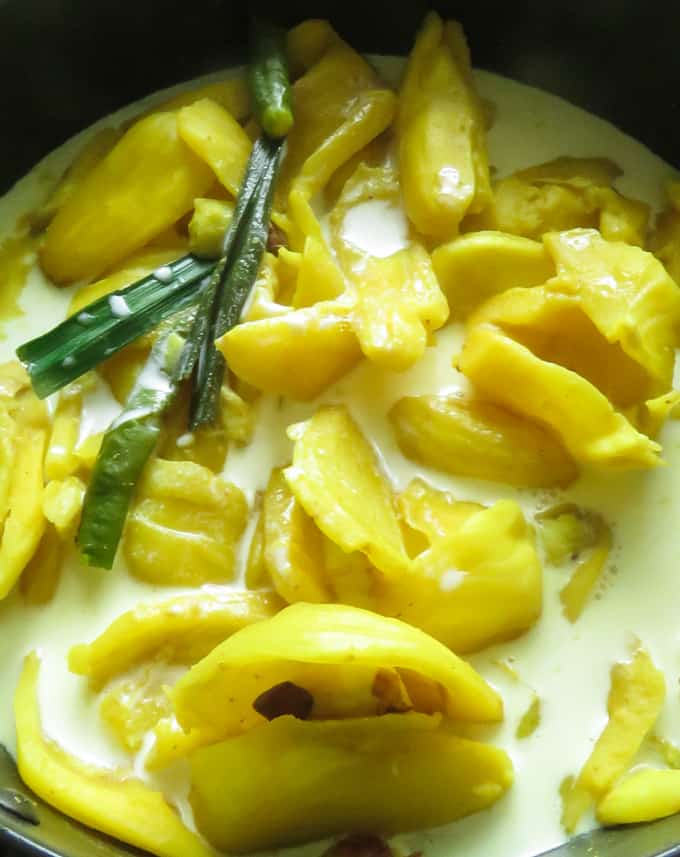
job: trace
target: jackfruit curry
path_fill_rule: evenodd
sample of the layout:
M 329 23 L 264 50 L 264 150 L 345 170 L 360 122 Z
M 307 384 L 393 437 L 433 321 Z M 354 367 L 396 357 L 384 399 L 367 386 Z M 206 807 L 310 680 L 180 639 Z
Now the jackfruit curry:
M 654 819 L 680 811 L 680 717 L 665 693 L 679 678 L 676 620 L 680 442 L 673 374 L 680 327 L 680 185 L 669 166 L 613 127 L 546 93 L 473 69 L 460 25 L 427 15 L 407 59 L 362 57 L 323 20 L 307 20 L 286 33 L 261 23 L 247 68 L 185 84 L 111 116 L 52 154 L 0 202 L 0 516 L 0 739 L 16 757 L 25 785 L 78 822 L 162 857 L 196 857 L 302 846 L 309 857 L 325 854 L 402 855 L 511 857 L 540 852 L 589 827 Z

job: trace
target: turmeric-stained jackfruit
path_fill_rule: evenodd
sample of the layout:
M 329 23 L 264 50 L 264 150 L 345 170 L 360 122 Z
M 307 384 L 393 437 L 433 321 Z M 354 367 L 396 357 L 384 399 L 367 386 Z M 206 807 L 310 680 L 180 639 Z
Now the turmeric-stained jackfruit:
M 190 461 L 209 469 L 216 474 L 221 473 L 224 467 L 229 441 L 224 420 L 216 419 L 215 423 L 202 426 L 192 432 L 187 432 L 190 391 L 185 389 L 180 391 L 164 418 L 163 429 L 157 453 L 160 458 L 175 461 Z
M 43 513 L 48 521 L 53 524 L 57 532 L 63 540 L 67 540 L 73 536 L 80 517 L 85 491 L 85 485 L 79 477 L 71 476 L 64 480 L 53 480 L 45 486 L 42 502 Z
M 17 741 L 17 763 L 22 780 L 42 799 L 69 817 L 133 846 L 162 857 L 209 857 L 213 853 L 194 833 L 189 830 L 159 792 L 154 791 L 126 772 L 118 778 L 112 770 L 92 768 L 71 756 L 43 735 L 38 700 L 38 684 L 40 661 L 34 652 L 26 658 L 14 701 Z
M 37 549 L 45 529 L 45 518 L 42 511 L 43 485 L 43 461 L 47 439 L 46 428 L 23 423 L 19 421 L 13 445 L 13 456 L 7 501 L 8 509 L 0 542 L 0 600 L 8 595 L 25 567 Z
M 596 517 L 593 522 L 596 529 L 595 542 L 586 558 L 580 560 L 574 569 L 569 580 L 560 591 L 560 598 L 565 616 L 573 623 L 580 616 L 587 602 L 600 579 L 611 550 L 612 544 L 611 530 L 602 519 Z
M 389 714 L 379 718 L 324 722 L 305 722 L 284 716 L 250 733 L 194 753 L 191 759 L 192 784 L 191 801 L 198 828 L 214 846 L 229 852 L 242 852 L 295 844 L 351 830 L 378 830 L 385 835 L 442 824 L 485 808 L 496 801 L 512 783 L 512 765 L 503 750 L 453 736 L 440 726 L 438 718 L 415 714 Z
M 247 118 L 250 112 L 250 99 L 248 86 L 244 74 L 194 88 L 187 89 L 153 107 L 153 112 L 164 111 L 175 111 L 201 100 L 207 99 L 219 105 L 235 119 L 241 121 Z
M 180 109 L 177 115 L 177 125 L 180 136 L 187 146 L 212 169 L 220 182 L 232 196 L 236 197 L 252 146 L 251 142 L 243 129 L 230 113 L 211 99 L 205 98 Z
M 361 352 L 348 314 L 350 306 L 337 302 L 321 302 L 314 306 L 284 313 L 273 317 L 241 324 L 233 328 L 215 343 L 224 355 L 230 369 L 242 380 L 263 391 L 283 394 L 298 399 L 313 399 L 352 368 L 360 358 Z
M 65 395 L 62 392 L 52 419 L 52 424 L 44 462 L 44 474 L 47 481 L 64 479 L 74 474 L 79 469 L 79 461 L 75 453 L 80 431 L 81 397 L 77 395 Z
M 407 214 L 418 230 L 425 235 L 443 239 L 454 238 L 464 214 L 478 212 L 490 201 L 490 184 L 483 112 L 472 81 L 467 46 L 460 27 L 455 21 L 444 24 L 436 13 L 430 13 L 425 19 L 408 61 L 400 94 L 397 126 L 401 180 Z
M 169 715 L 172 706 L 163 683 L 163 675 L 156 675 L 152 667 L 148 667 L 139 674 L 118 682 L 103 695 L 99 707 L 99 715 L 109 732 L 124 751 L 135 755 L 142 747 L 146 734 L 155 727 L 160 719 Z
M 221 255 L 223 241 L 233 215 L 234 205 L 228 201 L 204 198 L 199 198 L 194 201 L 194 212 L 188 226 L 189 234 L 189 250 L 199 257 L 217 258 Z
M 432 263 L 442 289 L 447 297 L 452 317 L 463 318 L 485 300 L 494 295 L 515 287 L 530 287 L 544 283 L 555 274 L 555 266 L 542 243 L 521 237 L 493 231 L 482 231 L 461 236 L 455 240 L 436 248 L 432 255 Z
M 330 597 L 323 580 L 322 535 L 292 493 L 281 470 L 273 470 L 263 501 L 264 541 L 264 560 L 268 573 L 277 592 L 289 603 L 300 601 L 313 602 L 329 601 Z
M 408 563 L 390 487 L 382 473 L 375 453 L 347 411 L 342 407 L 321 408 L 309 421 L 292 426 L 289 431 L 295 442 L 292 465 L 283 472 L 295 496 L 322 532 L 346 552 L 359 551 L 365 553 L 376 567 L 390 578 L 400 574 Z
M 328 21 L 321 19 L 307 19 L 288 31 L 286 40 L 287 54 L 291 78 L 295 79 L 319 61 L 330 45 L 339 40 L 339 38 Z
M 548 487 L 567 484 L 577 477 L 576 466 L 556 436 L 538 425 L 486 401 L 455 396 L 417 396 L 403 398 L 394 405 L 389 414 L 401 451 L 415 461 L 457 475 L 532 487 Z
M 638 398 L 650 398 L 668 391 L 672 383 L 674 352 L 677 342 L 677 326 L 680 321 L 680 295 L 676 285 L 658 261 L 649 253 L 621 243 L 604 241 L 596 231 L 579 230 L 572 232 L 545 236 L 545 246 L 557 265 L 558 278 L 554 290 L 577 299 L 581 307 L 610 345 L 616 345 L 648 375 L 648 385 Z
M 122 130 L 111 128 L 103 128 L 92 136 L 77 154 L 44 203 L 35 211 L 30 214 L 31 230 L 42 230 L 51 222 L 57 212 L 73 194 L 84 179 L 103 158 L 107 155 L 122 136 Z
M 439 329 L 448 319 L 448 305 L 440 289 L 428 254 L 420 244 L 412 244 L 407 248 L 384 258 L 367 257 L 364 264 L 354 278 L 357 300 L 353 315 L 354 326 L 361 348 L 366 357 L 384 368 L 399 371 L 406 369 L 418 361 L 425 351 L 428 333 Z
M 229 580 L 233 576 L 235 546 L 245 526 L 247 515 L 247 504 L 241 491 L 206 468 L 189 461 L 168 461 L 156 458 L 148 466 L 139 486 L 138 499 L 128 517 L 124 538 L 125 554 L 131 573 L 149 582 L 172 585 L 190 585 Z
M 396 99 L 393 93 L 382 84 L 371 66 L 345 43 L 338 39 L 333 41 L 323 55 L 294 85 L 295 122 L 287 139 L 288 151 L 282 169 L 278 187 L 279 208 L 287 210 L 294 226 L 293 249 L 301 250 L 307 234 L 321 239 L 321 230 L 310 204 L 311 197 L 322 190 L 336 170 L 390 125 L 396 109 Z
M 49 603 L 55 595 L 59 584 L 65 550 L 65 545 L 55 527 L 48 524 L 44 531 L 38 546 L 22 573 L 19 586 L 25 603 L 34 606 L 43 605 Z
M 98 637 L 92 643 L 73 646 L 69 654 L 69 666 L 72 672 L 87 677 L 91 686 L 98 690 L 114 677 L 145 661 L 156 659 L 171 663 L 191 664 L 199 660 L 230 635 L 244 626 L 273 616 L 281 605 L 279 599 L 272 594 L 229 591 L 223 593 L 203 592 L 175 597 L 166 601 L 143 604 L 121 615 Z
M 179 137 L 175 113 L 158 113 L 141 120 L 131 127 L 103 160 L 90 172 L 57 214 L 48 228 L 40 256 L 45 273 L 58 284 L 81 279 L 92 279 L 143 246 L 191 209 L 195 197 L 203 195 L 213 181 L 213 173 Z
M 527 630 L 540 616 L 542 604 L 542 572 L 535 548 L 533 535 L 516 503 L 508 500 L 499 501 L 491 507 L 475 510 L 472 503 L 453 504 L 453 509 L 441 509 L 443 503 L 431 503 L 425 495 L 420 499 L 427 509 L 429 534 L 433 537 L 433 520 L 441 519 L 437 529 L 446 530 L 446 534 L 433 538 L 429 547 L 414 559 L 408 572 L 384 586 L 374 609 L 389 615 L 394 615 L 425 631 L 457 652 L 472 652 L 498 641 L 512 638 Z
M 426 540 L 425 550 L 428 542 L 433 542 L 449 535 L 458 530 L 468 518 L 486 507 L 478 503 L 466 501 L 458 501 L 449 493 L 437 490 L 418 477 L 409 483 L 405 490 L 398 495 L 397 502 L 401 516 L 411 528 L 422 533 Z
M 660 446 L 635 430 L 622 414 L 614 410 L 608 399 L 593 385 L 576 373 L 551 361 L 540 360 L 530 349 L 491 325 L 479 324 L 471 328 L 458 361 L 458 366 L 488 398 L 535 421 L 545 424 L 555 432 L 575 459 L 623 469 L 656 467 L 659 463 Z
M 658 463 L 658 446 L 638 432 L 620 411 L 639 405 L 670 391 L 677 323 L 680 316 L 680 296 L 673 282 L 651 254 L 624 244 L 604 241 L 593 229 L 546 235 L 545 245 L 557 264 L 558 275 L 539 288 L 510 290 L 487 301 L 472 317 L 469 332 L 458 365 L 488 397 L 539 422 L 547 423 L 561 438 L 576 460 L 597 461 L 620 467 L 650 467 Z
M 680 812 L 680 770 L 669 770 L 650 768 L 638 768 L 620 781 L 601 799 L 596 808 L 597 820 L 604 825 L 615 825 L 648 822 Z
M 197 729 L 211 742 L 263 724 L 265 719 L 252 705 L 265 691 L 289 681 L 313 695 L 312 719 L 330 719 L 370 715 L 384 711 L 374 685 L 378 670 L 395 671 L 401 679 L 414 707 L 418 709 L 418 687 L 429 688 L 430 699 L 436 700 L 433 708 L 456 720 L 495 721 L 502 717 L 502 700 L 472 668 L 436 640 L 405 623 L 346 605 L 299 603 L 286 608 L 275 617 L 239 631 L 192 668 L 176 685 L 172 694 L 177 719 L 184 730 Z M 214 704 L 215 697 L 223 700 L 219 707 Z
M 669 203 L 666 209 L 658 215 L 654 228 L 649 238 L 649 248 L 664 265 L 669 274 L 679 286 L 680 284 L 680 195 L 678 191 L 680 182 L 667 182 L 666 191 Z
M 663 673 L 655 667 L 649 655 L 644 650 L 638 649 L 631 662 L 615 664 L 611 672 L 611 686 L 607 705 L 609 718 L 590 755 L 573 784 L 564 797 L 562 822 L 567 832 L 573 832 L 583 814 L 606 793 L 631 764 L 645 737 L 654 725 L 664 702 L 665 684 Z
M 332 300 L 340 296 L 345 289 L 345 285 L 343 275 L 324 241 L 312 236 L 308 236 L 305 241 L 301 262 L 292 303 L 295 308 L 311 306 L 319 302 Z
M 612 162 L 602 158 L 582 158 L 560 157 L 555 160 L 520 171 L 497 182 L 494 187 L 493 201 L 481 214 L 467 219 L 464 230 L 493 229 L 529 238 L 540 239 L 545 233 L 578 228 L 598 228 L 607 240 L 619 240 L 640 246 L 644 244 L 650 210 L 647 204 L 621 195 L 612 186 L 613 181 L 621 174 L 621 170 Z

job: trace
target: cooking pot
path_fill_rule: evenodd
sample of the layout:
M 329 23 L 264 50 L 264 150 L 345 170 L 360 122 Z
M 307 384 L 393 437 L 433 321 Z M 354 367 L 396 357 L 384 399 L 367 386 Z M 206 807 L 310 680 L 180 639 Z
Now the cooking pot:
M 680 166 L 680 64 L 677 47 L 680 30 L 680 4 L 659 0 L 590 0 L 584 3 L 529 0 L 501 3 L 485 0 L 428 3 L 423 0 L 374 0 L 370 3 L 291 0 L 284 4 L 258 3 L 265 12 L 287 26 L 307 17 L 330 17 L 338 31 L 357 48 L 372 53 L 407 53 L 424 12 L 433 6 L 446 16 L 461 19 L 472 45 L 474 64 L 560 95 L 614 123 L 676 166 Z M 95 120 L 151 92 L 243 60 L 248 17 L 253 4 L 223 0 L 95 0 L 0 0 L 0 117 L 0 195 L 44 155 Z M 11 760 L 0 748 L 0 855 L 43 855 L 47 857 L 118 857 L 136 852 L 90 832 L 40 803 L 20 784 Z M 577 857 L 594 853 L 607 857 L 680 857 L 680 817 L 624 831 L 602 831 L 573 841 L 558 857 Z

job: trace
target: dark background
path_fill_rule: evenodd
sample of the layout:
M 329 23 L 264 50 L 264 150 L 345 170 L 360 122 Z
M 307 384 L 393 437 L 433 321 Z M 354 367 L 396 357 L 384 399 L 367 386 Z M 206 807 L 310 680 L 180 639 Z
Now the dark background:
M 474 64 L 555 92 L 611 120 L 676 165 L 680 165 L 680 6 L 677 0 L 650 1 L 592 0 L 585 2 L 491 2 L 484 0 L 427 3 L 420 0 L 372 0 L 323 3 L 280 0 L 279 4 L 258 3 L 283 23 L 294 23 L 307 16 L 330 17 L 341 34 L 363 51 L 405 53 L 411 45 L 415 29 L 429 5 L 462 20 L 472 45 Z M 243 57 L 247 17 L 254 4 L 229 0 L 0 0 L 0 193 L 44 154 L 92 121 L 149 92 L 218 68 Z

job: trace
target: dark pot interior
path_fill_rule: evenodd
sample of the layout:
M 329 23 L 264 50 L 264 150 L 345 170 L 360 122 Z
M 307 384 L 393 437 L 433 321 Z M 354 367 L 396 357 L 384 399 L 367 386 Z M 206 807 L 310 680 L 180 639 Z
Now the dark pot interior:
M 309 16 L 331 17 L 340 33 L 360 49 L 378 52 L 406 53 L 417 25 L 429 5 L 462 20 L 471 42 L 475 64 L 556 93 L 614 122 L 672 163 L 680 166 L 680 64 L 677 57 L 677 41 L 680 30 L 680 5 L 662 0 L 590 0 L 586 3 L 554 2 L 440 2 L 377 0 L 367 4 L 294 0 L 285 4 L 258 3 L 283 23 L 293 23 Z M 0 92 L 0 193 L 54 147 L 96 119 L 149 92 L 216 69 L 243 57 L 245 25 L 253 3 L 228 0 L 96 0 L 0 0 L 0 67 L 4 84 Z
M 0 117 L 0 194 L 47 152 L 95 120 L 150 92 L 243 59 L 247 18 L 253 3 L 221 0 L 0 0 Z M 590 0 L 586 3 L 531 1 L 500 4 L 484 0 L 472 3 L 375 0 L 371 3 L 324 3 L 294 0 L 283 7 L 264 2 L 270 15 L 289 25 L 309 16 L 330 17 L 341 34 L 359 49 L 380 53 L 405 53 L 411 45 L 415 29 L 429 5 L 463 22 L 471 43 L 475 64 L 554 92 L 614 122 L 676 166 L 680 166 L 680 65 L 676 48 L 680 30 L 680 4 L 659 0 Z M 0 854 L 65 855 L 69 857 L 89 857 L 132 853 L 91 836 L 46 808 L 37 806 L 41 823 L 38 828 L 3 810 L 2 794 L 8 787 L 20 785 L 0 752 Z

